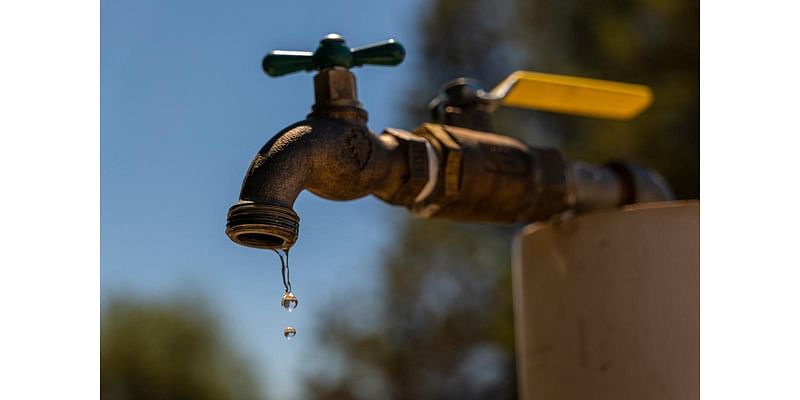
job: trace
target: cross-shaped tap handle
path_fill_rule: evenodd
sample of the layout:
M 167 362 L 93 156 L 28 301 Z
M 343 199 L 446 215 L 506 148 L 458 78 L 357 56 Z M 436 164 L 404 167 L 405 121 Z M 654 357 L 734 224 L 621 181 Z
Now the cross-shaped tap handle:
M 310 71 L 339 66 L 339 67 L 350 68 L 367 64 L 392 66 L 401 63 L 405 56 L 405 51 L 402 45 L 392 39 L 377 43 L 351 49 L 347 45 L 344 38 L 337 34 L 329 34 L 320 41 L 320 45 L 315 52 L 278 50 L 270 52 L 263 60 L 262 67 L 268 75 L 275 77 L 303 70 Z

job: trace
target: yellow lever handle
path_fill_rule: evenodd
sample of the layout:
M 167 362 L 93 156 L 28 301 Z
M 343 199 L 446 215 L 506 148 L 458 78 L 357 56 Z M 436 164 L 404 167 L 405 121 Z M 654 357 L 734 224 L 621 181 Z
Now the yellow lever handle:
M 515 71 L 494 88 L 491 93 L 493 97 L 502 98 L 502 105 L 569 114 L 611 119 L 628 120 L 638 115 L 652 103 L 653 95 L 649 87 L 641 85 L 526 71 Z

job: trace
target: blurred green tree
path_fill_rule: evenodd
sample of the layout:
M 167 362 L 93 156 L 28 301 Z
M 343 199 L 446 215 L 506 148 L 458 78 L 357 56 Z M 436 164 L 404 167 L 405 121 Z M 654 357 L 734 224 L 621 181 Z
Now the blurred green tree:
M 182 300 L 158 303 L 119 297 L 110 300 L 104 308 L 101 318 L 101 398 L 107 400 L 166 399 L 185 400 L 264 399 L 248 365 L 224 339 L 220 329 L 209 310 L 196 301 Z
M 600 163 L 616 159 L 633 161 L 660 171 L 668 180 L 679 198 L 699 198 L 699 2 L 686 0 L 611 0 L 597 3 L 589 0 L 523 1 L 434 0 L 423 8 L 420 28 L 424 54 L 420 54 L 418 85 L 410 89 L 407 125 L 414 126 L 430 117 L 425 105 L 442 83 L 463 75 L 481 80 L 487 90 L 515 69 L 575 75 L 651 85 L 656 99 L 649 110 L 632 121 L 607 121 L 526 110 L 500 109 L 494 115 L 495 130 L 517 137 L 533 145 L 559 147 L 568 158 Z M 338 374 L 317 373 L 306 378 L 311 396 L 322 399 L 505 399 L 516 398 L 512 305 L 510 282 L 510 240 L 515 227 L 480 226 L 447 222 L 406 219 L 400 226 L 396 242 L 384 261 L 384 276 L 377 294 L 379 301 L 366 303 L 372 310 L 335 304 L 321 318 L 322 343 L 339 357 L 343 366 Z M 365 327 L 365 315 L 373 316 Z
M 466 226 L 444 221 L 412 221 L 402 225 L 401 238 L 385 260 L 382 280 L 374 301 L 359 301 L 374 298 L 366 293 L 345 296 L 343 302 L 331 305 L 331 310 L 320 316 L 321 342 L 344 359 L 343 367 L 334 377 L 324 373 L 310 377 L 307 384 L 314 398 L 323 399 L 510 399 L 515 398 L 514 341 L 510 286 L 509 249 L 510 229 L 475 225 Z

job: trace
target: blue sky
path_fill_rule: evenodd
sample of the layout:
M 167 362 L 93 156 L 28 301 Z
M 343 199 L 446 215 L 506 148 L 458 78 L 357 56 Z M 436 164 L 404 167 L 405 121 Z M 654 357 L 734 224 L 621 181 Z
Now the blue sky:
M 372 131 L 401 124 L 404 89 L 414 83 L 416 57 L 421 54 L 415 28 L 424 4 L 421 0 L 398 2 L 279 2 L 107 1 L 101 2 L 101 302 L 117 292 L 156 297 L 191 291 L 203 293 L 217 310 L 230 335 L 257 366 L 268 392 L 280 398 L 297 397 L 299 370 L 315 352 L 313 318 L 327 301 L 355 287 L 370 290 L 379 276 L 379 259 L 389 246 L 394 226 L 403 213 L 371 197 L 351 202 L 330 202 L 304 192 L 294 207 L 302 218 L 300 240 L 291 252 L 292 283 L 301 305 L 290 315 L 278 305 L 283 290 L 276 254 L 237 246 L 224 235 L 226 211 L 237 199 L 242 179 L 252 156 L 274 133 L 307 115 L 313 100 L 312 73 L 300 73 L 276 79 L 267 77 L 260 69 L 261 58 L 270 50 L 313 50 L 322 36 L 333 31 L 343 35 L 352 47 L 394 37 L 406 46 L 407 60 L 397 68 L 371 67 L 356 69 L 360 99 L 369 112 Z M 297 326 L 298 336 L 289 344 L 281 335 L 287 322 Z

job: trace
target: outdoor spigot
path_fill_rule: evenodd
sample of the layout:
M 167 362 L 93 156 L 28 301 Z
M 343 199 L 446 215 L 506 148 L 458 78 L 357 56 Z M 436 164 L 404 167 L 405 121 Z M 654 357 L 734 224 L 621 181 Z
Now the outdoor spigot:
M 534 148 L 516 139 L 491 132 L 489 114 L 498 104 L 546 108 L 548 102 L 576 92 L 585 96 L 569 103 L 580 107 L 572 111 L 619 118 L 633 116 L 649 99 L 647 91 L 638 86 L 523 72 L 513 74 L 491 92 L 484 92 L 475 81 L 460 79 L 447 84 L 432 106 L 444 118 L 433 124 L 423 124 L 412 132 L 388 128 L 377 136 L 366 127 L 367 115 L 357 98 L 355 77 L 349 68 L 365 65 L 397 65 L 406 53 L 400 44 L 392 40 L 358 48 L 349 48 L 341 36 L 332 34 L 323 38 L 315 52 L 273 51 L 264 58 L 262 65 L 267 75 L 278 76 L 299 71 L 318 71 L 314 77 L 315 101 L 307 118 L 281 130 L 261 148 L 251 163 L 243 182 L 239 199 L 228 211 L 226 233 L 232 241 L 245 246 L 266 249 L 289 249 L 296 242 L 299 232 L 299 217 L 292 208 L 303 189 L 330 200 L 350 200 L 372 195 L 390 204 L 403 206 L 422 218 L 445 218 L 468 222 L 515 223 L 545 220 L 565 210 L 588 211 L 642 201 L 671 199 L 669 188 L 657 174 L 624 164 L 597 167 L 592 165 L 567 161 L 558 150 Z M 623 100 L 622 112 L 600 100 L 609 99 Z M 541 97 L 530 100 L 531 93 Z
M 395 65 L 403 61 L 405 51 L 401 44 L 391 40 L 351 49 L 340 35 L 330 34 L 321 40 L 316 52 L 288 51 L 273 51 L 262 60 L 262 67 L 267 74 L 274 77 L 300 71 L 319 71 L 314 77 L 315 101 L 307 118 L 285 128 L 265 144 L 251 163 L 241 189 L 240 200 L 229 209 L 226 233 L 234 242 L 246 246 L 267 249 L 289 249 L 297 240 L 299 229 L 299 216 L 293 211 L 293 204 L 301 191 L 308 190 L 322 197 L 334 200 L 350 200 L 371 194 L 393 204 L 409 205 L 428 180 L 427 153 L 433 151 L 423 138 L 396 132 L 385 132 L 380 135 L 372 134 L 366 126 L 367 114 L 357 98 L 355 77 L 349 68 L 366 65 Z

